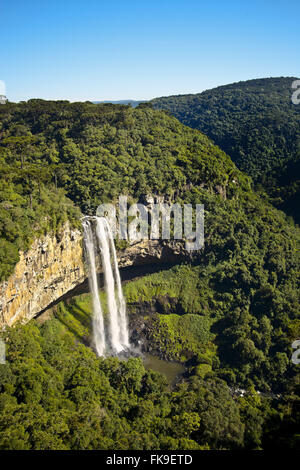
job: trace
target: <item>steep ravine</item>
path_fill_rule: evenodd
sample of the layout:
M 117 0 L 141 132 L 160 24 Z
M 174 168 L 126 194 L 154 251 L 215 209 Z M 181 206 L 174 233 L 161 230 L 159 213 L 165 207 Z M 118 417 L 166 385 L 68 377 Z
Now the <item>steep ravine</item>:
M 69 223 L 66 223 L 57 235 L 48 234 L 42 238 L 36 239 L 27 252 L 20 252 L 20 259 L 16 266 L 13 274 L 5 281 L 0 284 L 0 327 L 12 325 L 19 321 L 28 321 L 72 290 L 84 283 L 87 277 L 86 267 L 84 260 L 82 231 L 70 227 Z M 167 263 L 175 264 L 191 257 L 183 248 L 183 244 L 176 242 L 162 242 L 155 240 L 146 240 L 138 243 L 132 244 L 125 249 L 118 252 L 119 267 L 124 268 L 134 266 L 161 264 Z

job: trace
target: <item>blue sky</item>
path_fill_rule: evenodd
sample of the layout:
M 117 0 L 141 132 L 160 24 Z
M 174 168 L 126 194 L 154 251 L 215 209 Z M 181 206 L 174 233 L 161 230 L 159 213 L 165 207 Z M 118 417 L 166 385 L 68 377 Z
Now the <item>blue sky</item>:
M 300 2 L 292 0 L 222 0 L 187 0 L 183 1 L 171 0 L 122 0 L 50 0 L 0 0 L 0 79 L 5 81 L 7 96 L 12 101 L 26 100 L 31 98 L 85 100 L 149 99 L 158 96 L 185 93 L 194 93 L 223 84 L 254 78 L 274 76 L 300 76 Z

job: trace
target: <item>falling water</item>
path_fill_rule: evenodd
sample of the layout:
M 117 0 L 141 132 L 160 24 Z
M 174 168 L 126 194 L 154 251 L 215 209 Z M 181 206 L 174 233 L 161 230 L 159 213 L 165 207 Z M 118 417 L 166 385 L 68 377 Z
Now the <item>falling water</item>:
M 126 305 L 123 294 L 113 237 L 110 227 L 106 219 L 102 217 L 93 217 L 83 222 L 85 237 L 85 243 L 88 256 L 88 261 L 90 268 L 90 287 L 92 292 L 94 317 L 93 324 L 95 344 L 98 355 L 102 355 L 109 349 L 114 353 L 119 353 L 129 348 L 129 335 L 126 314 Z M 99 254 L 100 251 L 107 301 L 108 313 L 108 320 L 107 331 L 105 335 L 105 331 L 99 294 L 95 263 L 95 251 Z M 93 225 L 95 228 L 96 241 L 93 235 Z
M 95 249 L 93 233 L 91 222 L 88 220 L 83 221 L 84 234 L 84 238 L 87 256 L 88 265 L 89 271 L 89 281 L 90 289 L 92 294 L 93 308 L 93 334 L 95 347 L 98 355 L 101 356 L 104 354 L 105 348 L 105 334 L 103 317 L 101 305 L 99 295 L 99 289 L 97 279 L 96 267 L 95 260 Z
M 113 236 L 109 225 L 106 219 L 103 219 L 108 236 L 110 245 L 111 253 L 112 251 L 113 266 L 116 283 L 117 289 L 118 313 L 120 332 L 119 330 L 120 335 L 119 337 L 121 344 L 128 348 L 129 346 L 129 335 L 127 318 L 126 311 L 126 303 L 123 294 L 120 275 L 118 267 L 115 245 L 114 246 Z
M 111 345 L 112 349 L 118 352 L 122 351 L 124 349 L 120 341 L 120 326 L 118 322 L 118 308 L 115 296 L 115 282 L 112 269 L 110 252 L 109 247 L 109 242 L 103 218 L 97 217 L 96 222 L 96 233 L 100 249 L 105 283 L 105 287 L 109 314 L 109 329 Z

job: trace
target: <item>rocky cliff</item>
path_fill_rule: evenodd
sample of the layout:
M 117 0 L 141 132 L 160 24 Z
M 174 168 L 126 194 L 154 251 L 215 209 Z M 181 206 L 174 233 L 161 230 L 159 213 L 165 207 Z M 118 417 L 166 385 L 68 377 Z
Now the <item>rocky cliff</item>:
M 48 234 L 44 237 L 35 240 L 28 252 L 20 252 L 20 259 L 15 268 L 14 272 L 7 281 L 0 284 L 0 326 L 12 325 L 19 321 L 28 321 L 87 279 L 87 270 L 84 262 L 82 233 L 78 230 L 73 230 L 68 223 L 56 235 Z M 170 263 L 174 264 L 184 260 L 189 256 L 185 251 L 180 243 L 172 242 L 167 243 L 154 240 L 146 240 L 129 246 L 124 250 L 118 252 L 119 267 L 140 266 L 144 264 Z
M 70 289 L 85 279 L 85 271 L 83 259 L 82 234 L 79 230 L 72 230 L 67 223 L 57 235 L 48 234 L 43 238 L 35 240 L 28 252 L 20 252 L 20 259 L 15 268 L 14 272 L 9 279 L 0 285 L 0 325 L 12 325 L 17 321 L 30 319 L 57 299 Z

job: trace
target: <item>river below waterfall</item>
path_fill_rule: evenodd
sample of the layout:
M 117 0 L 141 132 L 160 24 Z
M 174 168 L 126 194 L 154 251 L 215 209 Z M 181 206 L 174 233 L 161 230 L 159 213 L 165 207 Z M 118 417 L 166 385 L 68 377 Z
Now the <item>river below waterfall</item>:
M 186 371 L 186 367 L 182 364 L 161 359 L 156 356 L 151 355 L 146 353 L 144 356 L 144 365 L 147 370 L 151 369 L 162 374 L 166 377 L 169 384 L 174 385 L 183 375 Z

